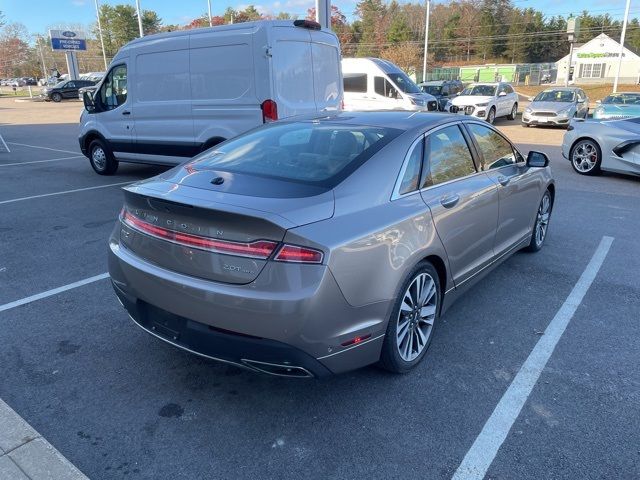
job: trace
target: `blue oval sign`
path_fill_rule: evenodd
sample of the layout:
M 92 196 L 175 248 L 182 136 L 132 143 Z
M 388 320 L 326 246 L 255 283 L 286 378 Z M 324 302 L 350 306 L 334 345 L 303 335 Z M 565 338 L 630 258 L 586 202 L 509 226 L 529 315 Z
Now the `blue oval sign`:
M 62 32 L 62 35 L 69 38 L 72 38 L 76 36 L 76 33 L 72 31 L 66 31 Z

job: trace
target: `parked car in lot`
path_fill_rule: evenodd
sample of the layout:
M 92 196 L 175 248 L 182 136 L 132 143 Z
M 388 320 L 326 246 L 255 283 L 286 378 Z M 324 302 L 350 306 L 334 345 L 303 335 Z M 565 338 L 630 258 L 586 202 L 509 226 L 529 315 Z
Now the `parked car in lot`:
M 526 160 L 496 128 L 472 117 L 398 111 L 394 112 L 346 112 L 275 123 L 238 136 L 159 176 L 125 187 L 125 203 L 109 242 L 109 271 L 116 294 L 135 322 L 150 334 L 189 352 L 271 374 L 296 377 L 319 376 L 346 371 L 377 362 L 393 372 L 406 372 L 423 359 L 440 317 L 458 296 L 520 248 L 538 251 L 545 241 L 555 193 L 554 181 L 545 154 L 531 151 Z
M 441 112 L 446 110 L 446 106 L 450 98 L 452 98 L 461 92 L 464 88 L 464 86 L 460 80 L 447 80 L 443 81 L 433 81 L 420 83 L 418 85 L 423 92 L 433 96 L 438 100 L 438 108 Z
M 601 101 L 595 102 L 598 104 L 593 113 L 593 118 L 600 120 L 615 120 L 629 118 L 640 117 L 640 93 L 636 92 L 620 93 L 614 93 L 606 97 Z
M 264 123 L 293 116 L 340 109 L 342 98 L 339 42 L 333 31 L 321 29 L 319 24 L 304 20 L 248 22 L 196 30 L 178 31 L 146 36 L 128 43 L 116 55 L 108 72 L 93 96 L 85 96 L 85 109 L 80 120 L 80 147 L 98 174 L 114 174 L 120 161 L 175 165 L 223 141 Z
M 401 69 L 391 62 L 377 58 L 343 58 L 342 63 L 342 70 L 344 86 L 344 109 L 361 111 L 374 110 L 410 110 L 433 111 L 438 109 L 436 98 L 423 92 Z
M 490 123 L 494 122 L 496 118 L 502 117 L 506 117 L 510 120 L 514 120 L 517 116 L 518 102 L 518 96 L 509 84 L 500 82 L 501 83 L 475 83 L 468 86 L 456 97 L 450 100 L 447 104 L 446 110 L 452 113 L 470 115 L 484 119 Z
M 78 97 L 80 100 L 84 100 L 84 93 L 86 92 L 90 94 L 92 99 L 94 93 L 98 89 L 98 85 L 93 85 L 89 86 L 83 87 L 78 90 Z
M 51 100 L 55 102 L 61 102 L 63 99 L 78 98 L 79 89 L 85 87 L 94 85 L 95 82 L 87 80 L 64 80 L 51 87 L 45 87 L 42 91 L 41 95 L 48 101 Z
M 522 124 L 524 128 L 532 125 L 541 126 L 567 126 L 572 118 L 587 118 L 589 110 L 589 99 L 582 89 L 575 87 L 565 87 L 563 88 L 549 88 L 537 94 L 532 101 L 529 106 L 525 108 L 522 117 Z
M 608 171 L 626 174 L 640 175 L 640 117 L 609 121 L 582 120 L 576 119 L 572 120 L 564 137 L 562 147 L 562 153 L 565 158 L 571 161 L 572 166 L 577 173 L 585 175 L 596 175 L 604 171 Z

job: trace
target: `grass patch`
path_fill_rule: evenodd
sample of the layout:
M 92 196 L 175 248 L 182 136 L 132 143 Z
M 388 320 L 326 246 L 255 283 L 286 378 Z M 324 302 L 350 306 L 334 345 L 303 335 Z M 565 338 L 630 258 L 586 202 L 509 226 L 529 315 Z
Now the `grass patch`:
M 583 89 L 592 103 L 603 98 L 612 93 L 613 85 L 611 84 L 599 85 L 589 84 L 583 85 L 570 85 Z M 518 93 L 532 97 L 538 93 L 546 89 L 557 87 L 557 85 L 547 85 L 533 86 L 514 86 L 514 88 Z M 618 92 L 640 92 L 640 85 L 631 84 L 629 85 L 618 85 Z

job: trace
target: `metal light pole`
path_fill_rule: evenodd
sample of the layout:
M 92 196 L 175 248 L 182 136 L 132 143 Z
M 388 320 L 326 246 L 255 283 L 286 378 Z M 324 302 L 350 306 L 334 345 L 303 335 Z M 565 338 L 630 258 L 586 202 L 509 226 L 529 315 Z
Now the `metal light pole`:
M 208 0 L 208 10 L 209 26 L 211 27 L 213 26 L 212 21 L 211 4 L 211 0 Z
M 430 12 L 430 6 L 431 0 L 427 0 L 426 18 L 425 33 L 424 52 L 423 65 L 423 72 L 422 81 L 425 82 L 426 80 L 427 58 L 428 54 L 428 38 L 429 34 Z
M 572 39 L 570 42 L 570 53 L 569 51 L 567 70 L 565 81 L 565 87 L 569 87 L 569 80 L 571 69 L 572 58 L 573 52 L 574 42 Z
M 144 35 L 142 22 L 142 18 L 139 0 L 136 0 L 136 4 L 137 14 L 138 19 L 139 33 L 140 37 L 143 37 Z
M 622 32 L 621 31 L 620 48 L 617 69 L 614 81 L 613 89 L 613 93 L 616 93 L 617 91 L 618 84 L 624 50 L 624 44 L 630 6 L 630 0 L 626 0 L 626 4 Z
M 99 9 L 98 0 L 95 0 L 95 5 L 97 18 L 97 22 L 103 57 L 105 69 L 105 72 L 108 68 L 108 66 L 104 44 L 103 34 L 101 26 L 100 14 Z
M 47 80 L 47 71 L 44 57 L 43 52 L 42 46 L 40 42 L 41 38 L 39 35 L 36 39 L 36 42 L 40 56 L 41 61 L 43 70 L 43 79 Z

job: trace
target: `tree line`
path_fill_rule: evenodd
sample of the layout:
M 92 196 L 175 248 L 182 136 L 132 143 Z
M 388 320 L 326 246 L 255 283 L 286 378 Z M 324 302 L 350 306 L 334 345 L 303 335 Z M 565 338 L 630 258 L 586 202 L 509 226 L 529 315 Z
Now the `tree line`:
M 429 66 L 456 66 L 468 64 L 554 62 L 566 55 L 569 47 L 566 36 L 567 16 L 546 16 L 543 11 L 532 8 L 520 8 L 510 0 L 456 0 L 432 5 L 430 16 L 429 43 Z M 331 25 L 341 41 L 343 56 L 374 56 L 389 59 L 407 71 L 420 71 L 424 49 L 426 7 L 424 3 L 399 3 L 395 0 L 386 3 L 381 0 L 359 0 L 352 12 L 344 12 L 336 6 L 332 6 Z M 31 35 L 23 25 L 9 22 L 0 14 L 0 76 L 42 76 L 43 64 L 49 69 L 67 70 L 62 52 L 51 52 L 46 33 Z M 100 21 L 102 28 L 105 52 L 108 60 L 125 44 L 138 36 L 138 26 L 135 8 L 127 4 L 111 5 L 103 4 L 100 9 Z M 603 32 L 619 40 L 622 21 L 612 18 L 610 7 L 608 13 L 596 14 L 585 11 L 574 13 L 580 19 L 582 29 L 577 42 L 585 42 Z M 227 8 L 224 14 L 212 18 L 213 26 L 265 19 L 296 19 L 296 15 L 285 12 L 274 14 L 261 13 L 254 5 L 241 9 Z M 165 24 L 155 10 L 144 10 L 141 15 L 145 34 L 209 26 L 209 17 L 204 14 L 183 25 Z M 102 71 L 104 66 L 96 22 L 89 29 L 88 50 L 78 54 L 81 71 Z M 633 50 L 640 51 L 640 21 L 634 17 L 628 24 L 626 44 Z M 51 28 L 87 28 L 74 25 L 55 25 Z M 314 8 L 307 10 L 306 18 L 315 19 Z

